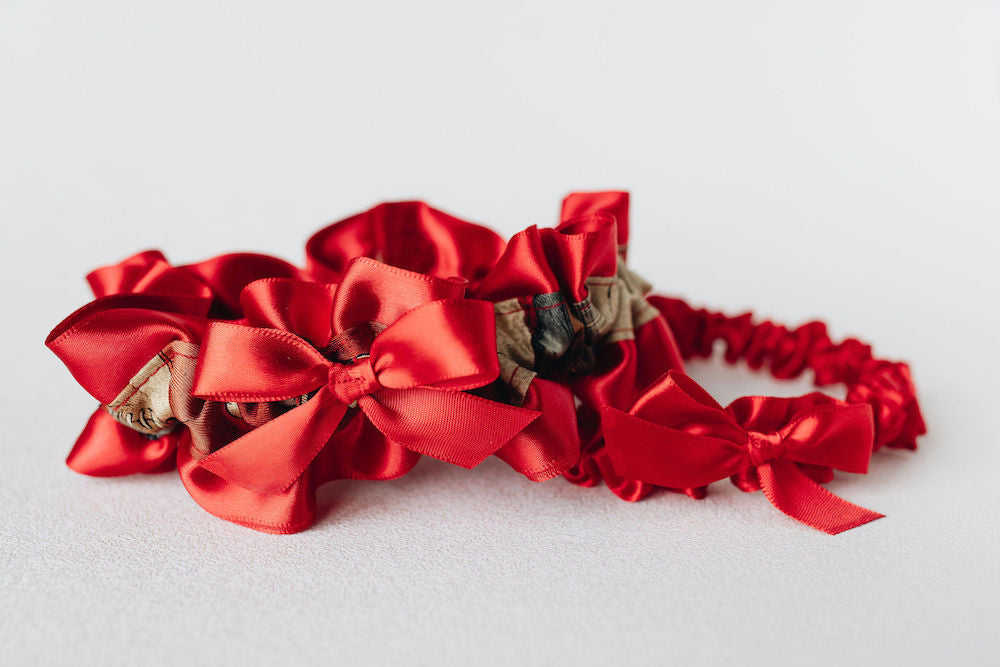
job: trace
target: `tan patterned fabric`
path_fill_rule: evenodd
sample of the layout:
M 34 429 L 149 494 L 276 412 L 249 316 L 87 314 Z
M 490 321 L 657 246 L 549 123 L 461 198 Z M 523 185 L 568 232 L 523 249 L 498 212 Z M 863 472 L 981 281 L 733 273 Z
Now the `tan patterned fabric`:
M 513 298 L 495 303 L 494 307 L 497 331 L 497 344 L 498 354 L 501 359 L 501 369 L 505 358 L 520 366 L 531 369 L 535 363 L 535 355 L 532 344 L 532 332 L 527 322 L 526 308 L 519 299 Z
M 198 346 L 190 344 L 182 344 L 186 346 L 184 356 L 176 356 L 171 365 L 170 401 L 174 417 L 187 428 L 191 437 L 191 452 L 197 459 L 205 456 L 231 442 L 251 428 L 243 419 L 233 417 L 227 409 L 226 403 L 219 401 L 209 401 L 192 396 L 194 375 L 197 363 Z
M 623 340 L 634 339 L 636 329 L 659 316 L 659 312 L 644 298 L 652 286 L 625 266 L 624 262 L 619 262 L 617 275 L 613 278 L 593 277 L 586 281 L 589 293 L 586 301 L 590 301 L 593 308 L 601 317 L 598 335 L 602 345 Z
M 498 354 L 499 360 L 500 374 L 499 378 L 512 392 L 517 400 L 513 402 L 519 406 L 524 400 L 531 382 L 537 374 L 533 371 L 520 365 L 511 358 Z
M 179 358 L 195 358 L 197 347 L 176 340 L 166 347 L 142 367 L 119 394 L 107 407 L 111 415 L 120 423 L 150 437 L 158 437 L 172 430 L 177 424 L 169 399 L 169 391 L 174 363 Z
M 549 295 L 530 295 L 523 298 L 512 298 L 494 304 L 497 327 L 497 344 L 501 379 L 522 401 L 537 370 L 542 370 L 547 360 L 577 353 L 581 344 L 593 348 L 624 340 L 634 339 L 636 329 L 659 316 L 659 312 L 644 298 L 652 287 L 619 261 L 617 275 L 607 277 L 591 277 L 585 281 L 589 296 L 579 302 L 569 303 L 556 293 Z M 565 312 L 566 321 L 552 331 L 539 332 L 540 327 L 549 326 L 561 317 L 560 311 Z M 572 340 L 565 339 L 567 329 Z

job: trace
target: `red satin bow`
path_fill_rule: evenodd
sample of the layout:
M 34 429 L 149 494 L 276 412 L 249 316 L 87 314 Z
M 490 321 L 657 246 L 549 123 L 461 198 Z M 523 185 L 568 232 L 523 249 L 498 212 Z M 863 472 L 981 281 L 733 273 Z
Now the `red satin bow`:
M 476 466 L 539 416 L 539 412 L 497 403 L 463 392 L 492 382 L 498 374 L 492 305 L 483 301 L 448 299 L 426 303 L 403 315 L 373 340 L 369 356 L 349 365 L 329 360 L 303 339 L 285 331 L 214 321 L 209 327 L 200 350 L 193 395 L 210 400 L 243 402 L 278 401 L 315 393 L 309 400 L 198 461 L 200 466 L 239 486 L 262 493 L 278 494 L 293 484 L 332 437 L 350 406 L 356 405 L 373 426 L 389 438 L 414 451 L 466 467 Z
M 821 466 L 859 473 L 866 473 L 873 442 L 872 412 L 869 405 L 850 405 L 818 393 L 796 398 L 743 397 L 723 409 L 699 385 L 683 374 L 672 370 L 655 382 L 627 413 L 610 407 L 603 408 L 602 422 L 609 455 L 617 475 L 671 488 L 700 487 L 723 478 L 755 470 L 762 490 L 776 508 L 801 522 L 833 535 L 884 516 L 850 503 L 826 491 L 799 466 Z

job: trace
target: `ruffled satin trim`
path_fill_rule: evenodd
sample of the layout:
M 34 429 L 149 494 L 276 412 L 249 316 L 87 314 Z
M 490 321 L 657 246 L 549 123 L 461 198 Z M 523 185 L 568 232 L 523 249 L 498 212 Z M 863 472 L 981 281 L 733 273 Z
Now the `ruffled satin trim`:
M 818 386 L 840 383 L 847 385 L 847 403 L 872 406 L 875 447 L 916 448 L 916 438 L 926 431 L 907 364 L 876 359 L 869 345 L 854 339 L 834 342 L 821 321 L 790 328 L 745 314 L 733 316 L 691 306 L 677 298 L 646 296 L 650 287 L 625 265 L 629 235 L 629 196 L 625 192 L 574 193 L 564 200 L 558 227 L 529 227 L 505 242 L 491 230 L 414 201 L 384 204 L 323 228 L 307 241 L 305 270 L 277 258 L 245 252 L 174 267 L 158 250 L 145 251 L 87 275 L 96 299 L 58 325 L 46 341 L 87 391 L 101 402 L 66 462 L 82 474 L 109 476 L 177 469 L 192 497 L 211 514 L 261 531 L 280 533 L 301 531 L 313 523 L 317 487 L 334 479 L 386 480 L 406 474 L 422 455 L 386 436 L 351 403 L 328 441 L 319 442 L 292 484 L 278 492 L 259 492 L 224 478 L 230 472 L 202 461 L 263 429 L 274 433 L 274 422 L 304 408 L 320 391 L 307 382 L 299 394 L 254 400 L 196 395 L 205 332 L 215 321 L 289 337 L 335 364 L 364 364 L 374 340 L 402 316 L 431 302 L 481 300 L 492 302 L 498 337 L 492 380 L 466 392 L 468 404 L 505 406 L 529 416 L 494 454 L 531 480 L 540 481 L 561 475 L 583 487 L 604 482 L 620 498 L 636 502 L 661 487 L 619 475 L 605 445 L 600 413 L 607 408 L 627 411 L 659 377 L 683 370 L 683 359 L 709 356 L 721 343 L 726 361 L 765 369 L 784 380 L 811 370 Z M 762 488 L 755 467 L 733 474 L 732 481 L 746 492 Z M 799 462 L 800 471 L 819 484 L 830 480 L 833 467 Z M 707 487 L 667 489 L 702 499 Z

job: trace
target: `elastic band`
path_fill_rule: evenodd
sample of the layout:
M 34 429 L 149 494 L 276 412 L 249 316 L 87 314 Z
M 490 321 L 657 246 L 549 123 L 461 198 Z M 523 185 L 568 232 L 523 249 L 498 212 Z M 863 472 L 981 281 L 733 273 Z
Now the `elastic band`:
M 872 406 L 875 423 L 874 450 L 884 447 L 916 450 L 916 438 L 927 431 L 920 411 L 908 364 L 874 358 L 870 345 L 852 337 L 835 344 L 822 321 L 812 321 L 793 329 L 768 320 L 756 321 L 750 311 L 731 317 L 717 311 L 692 307 L 682 299 L 654 296 L 648 299 L 666 317 L 684 359 L 711 357 L 718 341 L 725 344 L 724 360 L 731 365 L 743 360 L 752 369 L 766 368 L 777 379 L 790 379 L 798 377 L 807 370 L 813 371 L 817 387 L 839 383 L 847 385 L 846 402 L 851 403 L 867 403 Z

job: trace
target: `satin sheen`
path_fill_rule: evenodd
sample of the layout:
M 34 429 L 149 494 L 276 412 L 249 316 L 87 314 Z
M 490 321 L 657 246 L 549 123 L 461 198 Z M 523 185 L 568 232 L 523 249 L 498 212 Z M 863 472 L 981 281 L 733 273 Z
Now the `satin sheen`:
M 302 273 L 293 266 L 277 258 L 249 253 L 225 255 L 192 265 L 173 267 L 160 251 L 146 251 L 91 272 L 86 278 L 96 299 L 71 315 L 51 332 L 46 343 L 64 362 L 86 390 L 106 396 L 116 382 L 122 387 L 136 366 L 129 366 L 144 354 L 154 355 L 155 340 L 199 340 L 208 313 L 227 311 L 223 303 L 237 303 L 243 287 L 251 281 L 269 276 L 298 276 Z M 77 472 L 95 476 L 113 476 L 170 471 L 173 467 L 179 435 L 174 432 L 152 441 L 114 420 L 103 406 L 97 409 L 76 442 L 67 460 L 67 465 Z M 103 358 L 96 352 L 109 343 L 123 352 L 131 351 L 133 356 L 122 358 L 113 349 L 111 356 Z M 165 329 L 154 328 L 153 343 L 138 338 L 158 318 Z M 161 318 L 160 312 L 176 313 L 175 319 Z M 135 309 L 130 313 L 116 312 L 124 308 Z
M 798 467 L 800 463 L 866 474 L 874 435 L 870 406 L 848 404 L 817 393 L 793 399 L 761 397 L 742 397 L 723 409 L 702 388 L 680 372 L 669 372 L 648 388 L 627 413 L 611 407 L 603 408 L 604 434 L 613 468 L 618 475 L 669 488 L 703 487 L 715 481 L 753 470 L 769 502 L 789 516 L 832 535 L 883 517 L 830 494 Z
M 145 251 L 86 276 L 96 299 L 57 325 L 45 342 L 100 405 L 66 458 L 70 468 L 87 475 L 110 476 L 177 470 L 192 499 L 218 517 L 264 532 L 289 533 L 306 529 L 315 519 L 317 488 L 334 479 L 387 480 L 407 474 L 424 454 L 470 469 L 493 454 L 534 482 L 561 475 L 579 486 L 605 485 L 620 498 L 633 502 L 663 490 L 704 498 L 711 483 L 728 478 L 744 492 L 762 490 L 773 507 L 805 524 L 832 535 L 883 517 L 831 494 L 820 485 L 831 480 L 835 470 L 865 474 L 873 451 L 886 447 L 913 449 L 925 428 L 908 365 L 875 358 L 869 345 L 857 340 L 832 341 L 821 321 L 791 329 L 746 313 L 731 317 L 664 296 L 640 297 L 622 327 L 597 336 L 586 321 L 593 285 L 642 284 L 625 264 L 630 233 L 628 192 L 571 193 L 554 228 L 529 227 L 505 242 L 493 231 L 417 202 L 386 203 L 319 230 L 306 244 L 306 270 L 265 254 L 237 253 L 175 267 L 158 250 Z M 717 342 L 725 346 L 725 359 L 789 379 L 812 371 L 819 386 L 840 382 L 848 386 L 845 402 L 816 393 L 796 398 L 744 397 L 723 408 L 684 373 L 684 359 L 711 355 Z M 533 368 L 518 367 L 521 394 L 511 398 L 514 377 L 500 377 L 495 309 L 516 303 L 535 336 L 543 308 L 573 309 L 573 340 L 558 359 L 535 355 Z M 157 354 L 169 369 L 173 430 L 151 438 L 120 424 L 106 407 Z
M 369 357 L 350 365 L 332 362 L 300 338 L 286 332 L 218 322 L 211 324 L 202 345 L 193 395 L 209 400 L 251 402 L 278 401 L 317 391 L 311 399 L 198 462 L 201 466 L 238 485 L 264 493 L 282 492 L 296 480 L 332 436 L 352 403 L 356 402 L 362 416 L 389 439 L 411 449 L 470 469 L 492 454 L 539 415 L 536 411 L 504 405 L 461 392 L 491 383 L 498 375 L 495 349 L 492 345 L 493 310 L 485 302 L 469 300 L 431 301 L 403 315 L 374 340 Z

